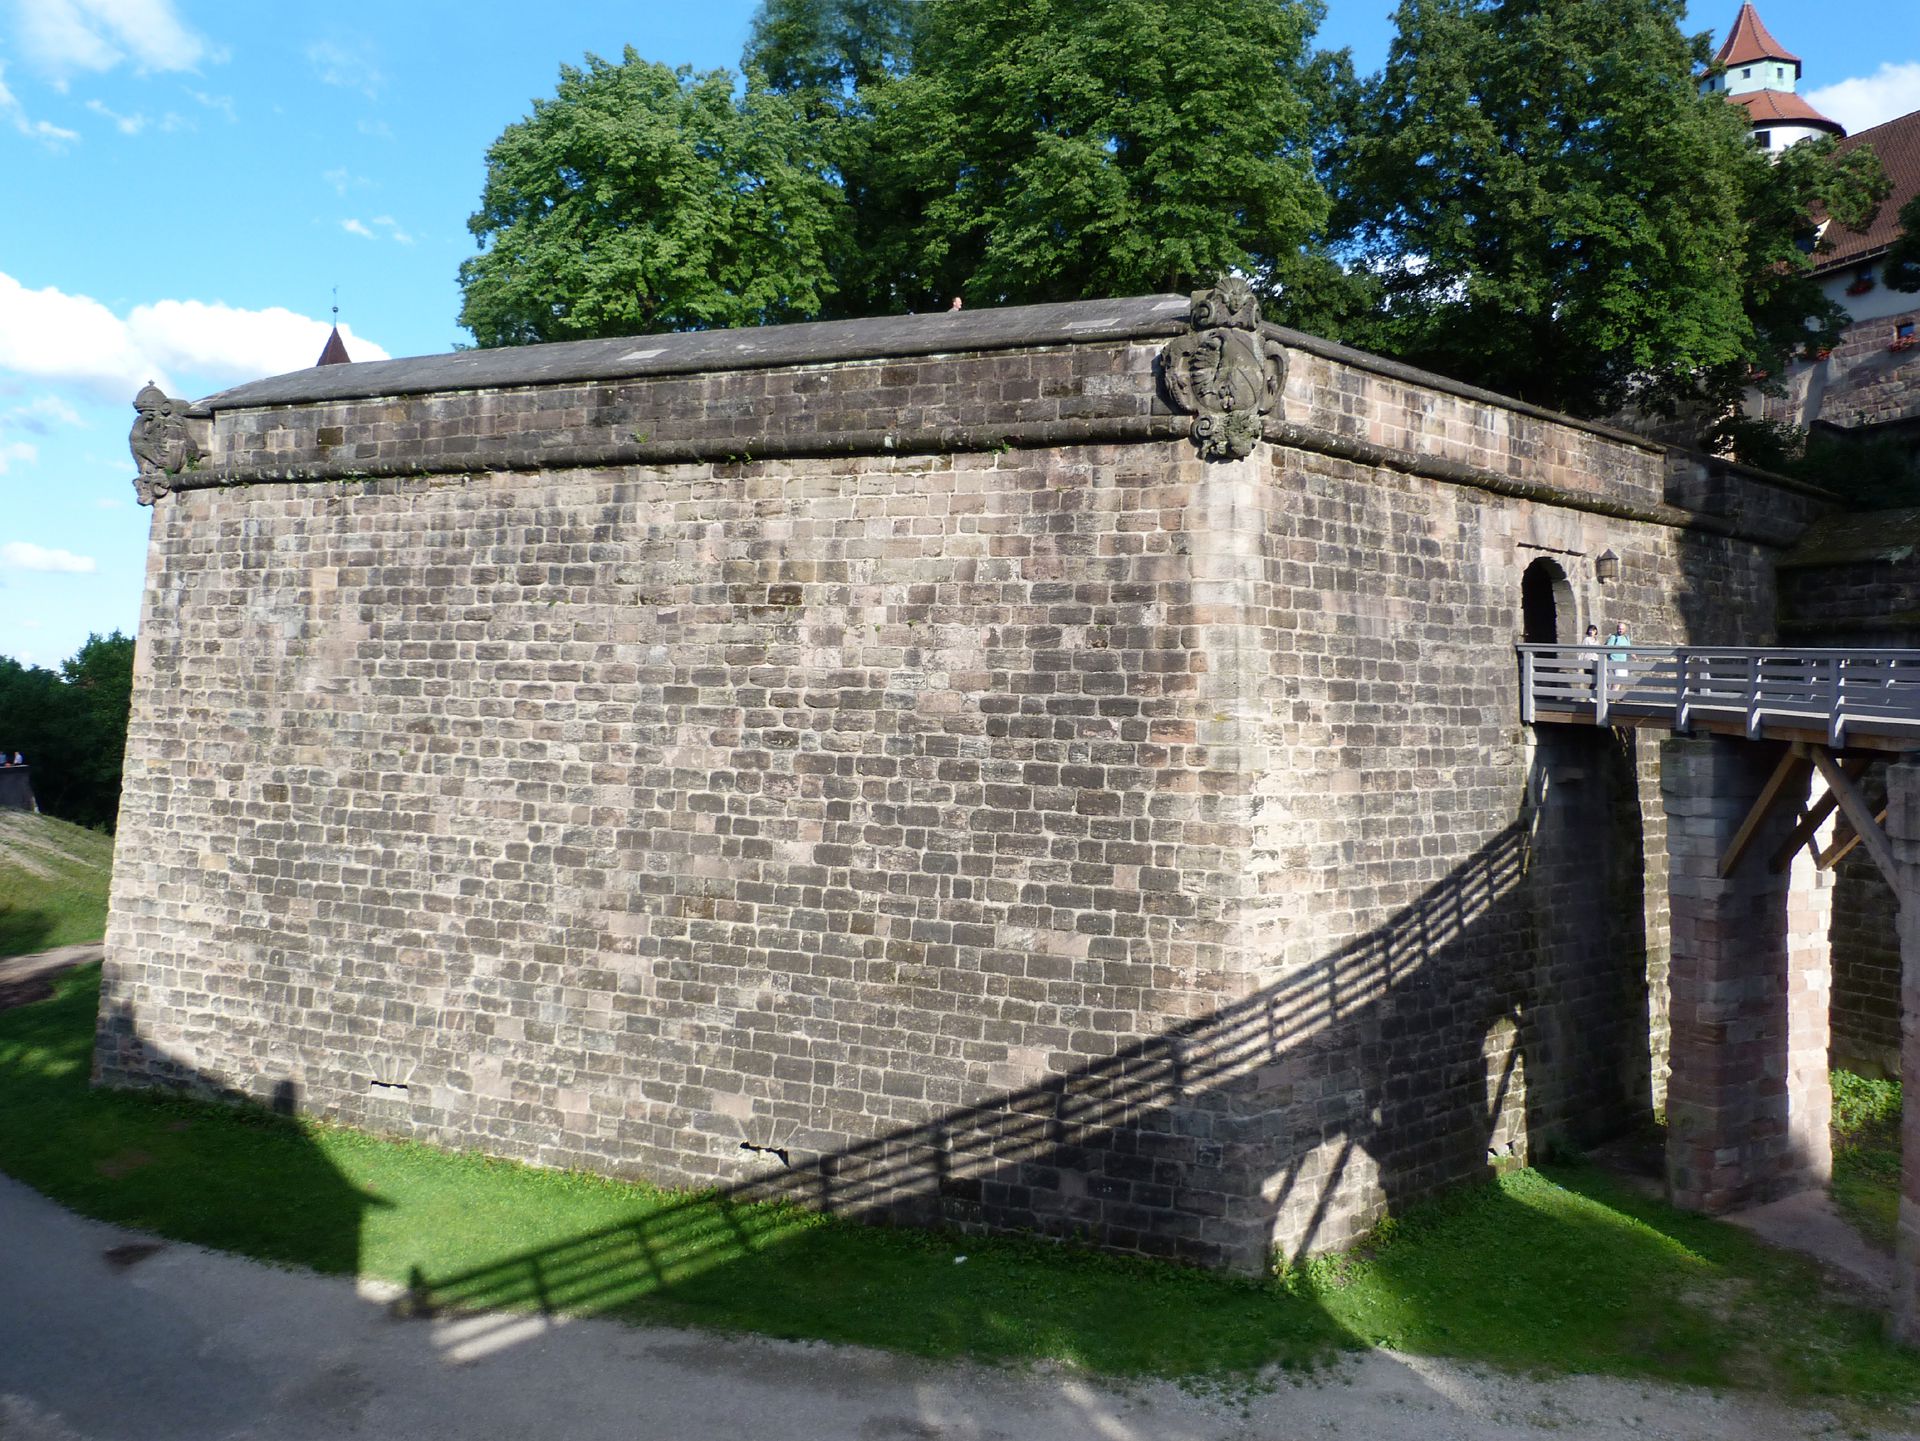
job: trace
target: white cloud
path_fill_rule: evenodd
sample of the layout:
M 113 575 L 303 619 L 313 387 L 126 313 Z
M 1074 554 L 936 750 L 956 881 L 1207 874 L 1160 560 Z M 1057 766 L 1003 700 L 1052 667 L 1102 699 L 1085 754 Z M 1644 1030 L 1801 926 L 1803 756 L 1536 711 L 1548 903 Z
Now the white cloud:
M 385 82 L 385 76 L 373 61 L 371 48 L 364 43 L 349 46 L 333 40 L 319 40 L 307 44 L 305 55 L 322 83 L 343 88 L 359 90 L 369 98 L 375 98 Z
M 129 59 L 140 71 L 189 71 L 203 60 L 225 58 L 180 19 L 172 0 L 19 0 L 20 36 L 24 51 L 61 84 L 74 71 L 104 72 Z
M 1850 133 L 1869 128 L 1920 109 L 1920 60 L 1900 63 L 1884 62 L 1872 75 L 1850 78 L 1808 92 L 1806 98 L 1814 107 L 1845 127 Z
M 104 511 L 114 511 L 127 509 L 126 501 L 109 497 L 98 497 L 92 503 L 92 509 Z
M 0 440 L 0 475 L 6 474 L 11 464 L 15 462 L 31 464 L 38 460 L 38 448 L 27 442 Z
M 9 430 L 39 435 L 51 434 L 55 425 L 82 427 L 85 423 L 79 413 L 63 399 L 53 394 L 41 394 L 26 404 L 12 406 L 0 415 L 0 444 Z
M 41 394 L 18 412 L 37 419 L 29 421 L 29 428 L 44 430 L 45 422 L 36 418 L 45 417 L 64 425 L 78 427 L 85 424 L 79 413 L 63 399 L 53 394 Z
M 166 299 L 133 307 L 122 317 L 91 297 L 67 294 L 55 289 L 30 290 L 0 272 L 0 371 L 80 385 L 102 398 L 128 400 L 148 378 L 172 391 L 176 374 L 220 386 L 312 366 L 326 340 L 329 324 L 276 306 L 253 311 L 216 302 Z M 387 351 L 342 327 L 343 337 L 356 360 L 386 359 Z
M 31 120 L 18 100 L 4 82 L 5 64 L 0 61 L 0 118 L 19 133 L 56 149 L 79 139 L 77 132 L 42 121 Z
M 27 542 L 10 542 L 0 546 L 0 567 L 33 571 L 79 574 L 90 574 L 97 570 L 95 559 L 61 549 L 46 548 Z
M 213 94 L 200 90 L 188 89 L 186 94 L 202 107 L 221 113 L 229 123 L 237 123 L 237 112 L 234 100 L 231 96 Z
M 0 369 L 45 379 L 80 380 L 109 395 L 130 392 L 146 379 L 146 360 L 134 344 L 124 323 L 102 304 L 84 296 L 70 296 L 50 287 L 32 292 L 0 272 Z
M 112 110 L 97 98 L 87 102 L 86 109 L 112 122 L 121 133 L 130 136 L 138 134 L 152 122 L 149 117 L 142 113 L 124 115 Z
M 410 245 L 414 243 L 414 237 L 399 226 L 398 222 L 391 215 L 380 215 L 373 218 L 372 223 L 375 227 L 383 228 L 396 243 Z
M 348 218 L 341 222 L 342 228 L 349 233 L 368 239 L 373 239 L 377 238 L 374 233 L 367 225 L 356 218 Z
M 250 379 L 313 366 L 331 329 L 327 321 L 306 317 L 281 307 L 250 310 L 194 300 L 163 300 L 130 310 L 126 324 L 139 349 L 163 367 L 203 375 Z M 342 336 L 355 360 L 388 359 L 385 349 L 353 336 L 349 327 L 341 326 Z

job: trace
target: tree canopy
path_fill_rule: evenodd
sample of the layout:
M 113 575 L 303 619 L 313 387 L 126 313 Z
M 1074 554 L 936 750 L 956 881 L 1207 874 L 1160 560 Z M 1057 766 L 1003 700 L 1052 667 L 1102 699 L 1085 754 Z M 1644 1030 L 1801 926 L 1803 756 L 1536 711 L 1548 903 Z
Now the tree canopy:
M 1855 224 L 1885 189 L 1872 154 L 1808 142 L 1772 156 L 1753 147 L 1743 112 L 1697 86 L 1709 63 L 1709 38 L 1682 33 L 1683 0 L 1403 0 L 1385 69 L 1360 80 L 1345 53 L 1310 52 L 1321 0 L 763 0 L 742 61 L 746 73 L 672 71 L 627 52 L 618 65 L 591 56 L 491 146 L 481 208 L 469 223 L 483 250 L 462 266 L 463 321 L 482 345 L 936 308 L 1188 289 L 1235 269 L 1256 285 L 1273 317 L 1544 405 L 1595 416 L 1629 403 L 1718 416 L 1743 387 L 1832 338 L 1842 318 L 1811 283 L 1813 207 Z
M 1920 291 L 1920 195 L 1915 195 L 1902 206 L 1898 216 L 1901 232 L 1886 256 L 1883 267 L 1885 281 L 1892 290 L 1909 293 Z
M 738 97 L 729 71 L 696 74 L 645 61 L 629 48 L 618 65 L 590 55 L 584 68 L 563 67 L 556 97 L 534 102 L 532 116 L 510 126 L 489 149 L 481 207 L 468 226 L 485 248 L 460 266 L 463 300 L 459 320 L 483 346 L 785 321 L 814 316 L 833 287 L 827 261 L 844 203 L 824 172 L 815 126 L 797 101 L 752 83 Z
M 1312 162 L 1306 47 L 1320 15 L 1313 0 L 767 0 L 753 26 L 744 85 L 726 72 L 674 72 L 627 52 L 619 65 L 591 56 L 490 147 L 481 207 L 468 224 L 483 250 L 461 266 L 462 323 L 485 345 L 927 308 L 960 294 L 979 304 L 1122 293 L 1199 284 L 1234 266 L 1272 282 L 1297 263 L 1327 207 Z
M 1777 167 L 1752 145 L 1744 112 L 1696 86 L 1709 57 L 1708 36 L 1683 36 L 1681 0 L 1404 0 L 1386 69 L 1364 87 L 1340 156 L 1339 226 L 1358 259 L 1356 282 L 1371 293 L 1350 338 L 1458 377 L 1577 414 L 1608 414 L 1630 399 L 1672 400 L 1674 391 L 1774 367 L 1831 316 L 1807 275 L 1808 201 L 1851 207 L 1855 198 L 1822 147 L 1794 147 Z
M 860 91 L 910 71 L 922 0 L 765 0 L 754 18 L 743 58 L 743 70 L 760 75 L 771 89 L 852 107 Z
M 9 759 L 17 752 L 26 756 L 38 805 L 47 813 L 82 825 L 111 829 L 116 823 L 129 712 L 135 642 L 117 631 L 107 636 L 94 635 L 56 671 L 0 657 L 0 716 L 6 719 L 0 745 Z
M 895 225 L 877 260 L 892 283 L 895 307 L 926 306 L 957 293 L 973 303 L 1009 303 L 1188 288 L 1235 268 L 1270 281 L 1285 270 L 1327 213 L 1312 161 L 1304 64 L 1319 8 L 1294 0 L 942 0 L 923 10 L 912 73 L 873 94 L 875 150 L 887 158 L 880 189 Z

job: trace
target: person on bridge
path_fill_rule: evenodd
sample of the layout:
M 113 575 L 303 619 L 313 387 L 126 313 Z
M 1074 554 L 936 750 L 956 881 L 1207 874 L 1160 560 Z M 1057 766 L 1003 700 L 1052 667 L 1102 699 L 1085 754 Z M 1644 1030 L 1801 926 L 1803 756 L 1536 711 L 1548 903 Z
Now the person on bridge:
M 1612 632 L 1604 642 L 1608 649 L 1608 668 L 1613 685 L 1612 694 L 1616 696 L 1625 690 L 1629 672 L 1629 663 L 1631 656 L 1631 640 L 1626 622 L 1616 621 Z

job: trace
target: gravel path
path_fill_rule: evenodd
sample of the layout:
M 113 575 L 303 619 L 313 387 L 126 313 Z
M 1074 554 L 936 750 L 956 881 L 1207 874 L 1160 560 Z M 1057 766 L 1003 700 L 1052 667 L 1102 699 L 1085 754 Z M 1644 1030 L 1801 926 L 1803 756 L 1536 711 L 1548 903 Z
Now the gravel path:
M 1330 1437 L 1489 1441 L 1548 1436 L 1763 1441 L 1825 1436 L 1920 1435 L 1858 1430 L 1752 1398 L 1593 1379 L 1533 1382 L 1415 1358 L 1370 1354 L 1310 1383 L 1279 1380 L 1242 1396 L 1194 1395 L 1174 1385 L 1097 1382 L 1060 1368 L 1008 1369 L 926 1363 L 870 1351 L 521 1316 L 393 1320 L 380 1291 L 149 1238 L 74 1216 L 17 1183 L 0 1178 L 0 1437 L 7 1441 L 306 1441 L 515 1438 L 830 1441 L 1079 1441 L 1270 1441 Z

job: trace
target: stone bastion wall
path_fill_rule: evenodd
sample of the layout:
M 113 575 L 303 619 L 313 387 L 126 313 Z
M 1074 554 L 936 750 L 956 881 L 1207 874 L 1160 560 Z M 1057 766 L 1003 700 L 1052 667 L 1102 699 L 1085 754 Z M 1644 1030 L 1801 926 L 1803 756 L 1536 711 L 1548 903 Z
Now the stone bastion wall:
M 357 1125 L 526 1160 L 959 1227 L 1020 1228 L 1240 1268 L 1349 1240 L 1388 1209 L 1557 1135 L 1592 1137 L 1645 1113 L 1661 1084 L 1665 857 L 1648 742 L 1519 724 L 1515 653 L 1527 567 L 1552 571 L 1563 632 L 1624 618 L 1644 642 L 1770 640 L 1774 558 L 1819 507 L 1818 498 L 1236 316 L 1224 341 L 1178 296 L 1134 300 L 543 347 L 311 370 L 151 413 L 142 493 L 155 499 L 110 923 L 96 1079 L 273 1097 Z M 1610 548 L 1622 576 L 1602 589 L 1591 562 Z

